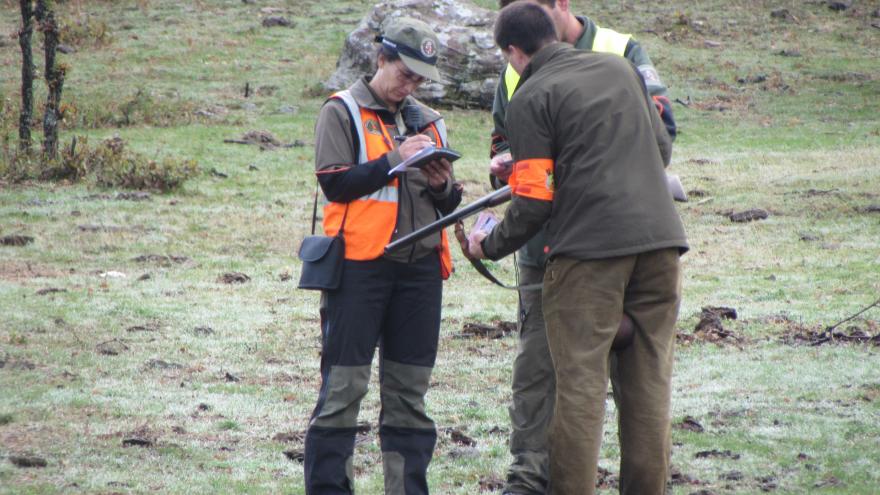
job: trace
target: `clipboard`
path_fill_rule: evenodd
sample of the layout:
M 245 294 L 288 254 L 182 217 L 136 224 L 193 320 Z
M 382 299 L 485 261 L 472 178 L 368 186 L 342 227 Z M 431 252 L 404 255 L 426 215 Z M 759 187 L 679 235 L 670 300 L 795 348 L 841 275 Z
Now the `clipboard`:
M 409 169 L 420 168 L 433 161 L 443 159 L 453 162 L 462 156 L 460 153 L 450 148 L 429 146 L 421 150 L 391 169 L 388 174 L 389 175 L 399 172 L 404 172 Z

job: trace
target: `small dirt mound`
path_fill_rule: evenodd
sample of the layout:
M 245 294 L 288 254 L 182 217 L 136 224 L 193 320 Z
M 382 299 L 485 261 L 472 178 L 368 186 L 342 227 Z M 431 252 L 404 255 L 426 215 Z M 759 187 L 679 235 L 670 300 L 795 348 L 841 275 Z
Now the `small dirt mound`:
M 802 345 L 815 346 L 837 344 L 860 344 L 870 346 L 880 346 L 880 329 L 877 322 L 869 321 L 864 322 L 863 326 L 851 325 L 844 329 L 821 328 L 814 326 L 808 326 L 788 320 L 784 322 L 784 329 L 780 339 L 783 343 L 791 345 Z
M 34 242 L 34 238 L 30 236 L 18 235 L 9 235 L 0 237 L 0 245 L 7 246 L 13 246 L 17 247 L 24 246 L 33 242 Z
M 493 474 L 481 476 L 479 482 L 480 492 L 494 492 L 502 490 L 504 487 L 504 480 L 498 476 Z
M 42 468 L 48 466 L 48 462 L 44 459 L 34 455 L 25 454 L 21 455 L 10 455 L 9 459 L 12 464 L 20 468 Z
M 618 488 L 619 484 L 619 477 L 612 472 L 600 466 L 598 469 L 597 475 L 596 488 L 601 489 L 609 489 L 613 490 Z
M 493 325 L 489 325 L 473 322 L 465 323 L 462 328 L 462 332 L 454 337 L 464 339 L 475 338 L 498 339 L 516 331 L 518 325 L 514 322 L 506 321 L 498 321 Z
M 738 212 L 731 213 L 727 215 L 730 221 L 736 223 L 745 223 L 754 221 L 767 219 L 769 216 L 769 212 L 763 209 L 756 208 Z
M 221 275 L 218 279 L 218 281 L 226 284 L 243 283 L 250 281 L 250 277 L 244 273 L 236 272 L 229 272 Z
M 239 139 L 225 139 L 223 143 L 251 145 L 256 145 L 260 147 L 261 151 L 272 150 L 281 147 L 290 147 L 289 145 L 285 145 L 271 133 L 269 131 L 261 130 L 248 131 Z
M 734 332 L 724 328 L 722 320 L 737 320 L 737 313 L 734 308 L 724 307 L 714 307 L 708 306 L 702 308 L 699 321 L 695 327 L 693 334 L 690 335 L 679 332 L 676 336 L 677 343 L 682 344 L 688 344 L 697 341 L 714 343 L 720 345 L 728 344 L 739 345 L 745 342 L 744 338 L 735 334 Z
M 691 416 L 686 416 L 680 422 L 673 424 L 673 427 L 677 429 L 699 433 L 703 433 L 705 430 L 703 426 L 694 418 Z

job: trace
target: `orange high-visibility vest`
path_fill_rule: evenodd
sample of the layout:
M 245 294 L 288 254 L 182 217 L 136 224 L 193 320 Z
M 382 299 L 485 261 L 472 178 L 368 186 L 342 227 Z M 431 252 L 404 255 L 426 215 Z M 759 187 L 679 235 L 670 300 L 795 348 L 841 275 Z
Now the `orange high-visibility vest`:
M 323 225 L 326 236 L 336 236 L 345 216 L 343 234 L 345 241 L 345 260 L 372 260 L 381 257 L 387 244 L 391 238 L 397 223 L 398 193 L 399 179 L 395 177 L 382 188 L 370 194 L 356 199 L 348 203 L 326 202 L 323 210 L 324 214 Z M 331 97 L 339 100 L 345 104 L 352 122 L 361 124 L 354 126 L 359 145 L 358 164 L 365 163 L 379 158 L 393 149 L 393 140 L 376 111 L 359 106 L 347 89 L 336 93 Z M 439 248 L 441 261 L 441 272 L 443 279 L 447 279 L 452 271 L 451 255 L 445 230 L 441 234 L 441 244 Z M 434 142 L 441 146 L 447 146 L 446 128 L 441 119 L 427 126 L 426 132 L 433 132 Z

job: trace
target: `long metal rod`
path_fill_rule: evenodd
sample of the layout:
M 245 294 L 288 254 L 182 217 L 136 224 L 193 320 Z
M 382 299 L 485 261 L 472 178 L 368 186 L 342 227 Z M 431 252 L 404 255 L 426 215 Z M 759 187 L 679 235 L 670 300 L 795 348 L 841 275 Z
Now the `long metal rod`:
M 457 210 L 450 214 L 420 228 L 409 234 L 389 244 L 385 248 L 385 252 L 388 253 L 398 248 L 408 245 L 433 234 L 463 219 L 478 213 L 484 209 L 499 205 L 509 201 L 511 197 L 510 190 L 510 186 L 505 186 Z

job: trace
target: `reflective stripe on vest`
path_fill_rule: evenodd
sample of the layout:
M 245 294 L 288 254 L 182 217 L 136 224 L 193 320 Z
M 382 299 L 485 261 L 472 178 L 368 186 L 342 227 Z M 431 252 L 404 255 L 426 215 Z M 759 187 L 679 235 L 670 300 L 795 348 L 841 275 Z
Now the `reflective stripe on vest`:
M 632 36 L 629 34 L 622 34 L 610 29 L 597 27 L 597 31 L 592 44 L 592 51 L 596 52 L 609 53 L 621 56 L 625 56 L 626 48 Z M 505 69 L 504 80 L 505 89 L 508 101 L 509 101 L 513 94 L 519 81 L 520 76 L 509 63 Z

